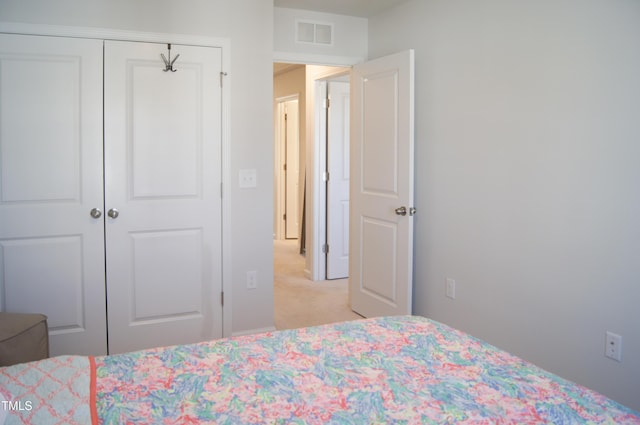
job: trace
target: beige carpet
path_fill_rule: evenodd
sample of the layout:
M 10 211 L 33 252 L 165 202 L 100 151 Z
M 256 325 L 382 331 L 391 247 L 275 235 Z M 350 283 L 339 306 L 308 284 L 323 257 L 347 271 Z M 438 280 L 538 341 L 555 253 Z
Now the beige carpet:
M 359 319 L 362 317 L 351 311 L 348 305 L 348 279 L 313 282 L 306 278 L 304 272 L 305 258 L 298 253 L 298 240 L 275 240 L 274 245 L 274 283 L 275 325 L 276 329 L 289 329 Z

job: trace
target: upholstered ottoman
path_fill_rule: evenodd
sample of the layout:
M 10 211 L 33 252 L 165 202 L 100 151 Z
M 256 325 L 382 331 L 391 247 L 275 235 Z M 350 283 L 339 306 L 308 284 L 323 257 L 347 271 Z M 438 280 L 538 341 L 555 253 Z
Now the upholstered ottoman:
M 49 352 L 47 317 L 41 314 L 33 314 L 11 313 L 0 312 L 0 367 L 46 358 L 49 356 Z

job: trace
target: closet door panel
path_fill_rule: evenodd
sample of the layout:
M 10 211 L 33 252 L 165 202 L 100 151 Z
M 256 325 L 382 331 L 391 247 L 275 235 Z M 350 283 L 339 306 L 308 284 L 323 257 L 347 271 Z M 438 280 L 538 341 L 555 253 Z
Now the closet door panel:
M 177 72 L 166 71 L 161 55 L 168 57 L 167 44 L 117 42 L 105 42 L 105 175 L 106 209 L 118 209 L 118 217 L 107 219 L 106 225 L 109 328 L 109 352 L 114 353 L 156 346 L 188 343 L 222 337 L 221 276 L 221 91 L 219 85 L 222 49 L 179 45 L 171 45 L 172 59 L 180 55 L 174 66 Z
M 131 125 L 130 144 L 131 194 L 133 199 L 158 198 L 195 198 L 202 195 L 202 164 L 200 160 L 202 153 L 202 109 L 204 92 L 201 68 L 182 64 L 176 73 L 163 73 L 156 63 L 131 64 L 131 100 L 128 120 Z
M 2 98 L 2 152 L 2 198 L 4 202 L 77 201 L 80 197 L 80 137 L 78 123 L 80 115 L 79 85 L 80 79 L 80 56 L 69 57 L 50 54 L 44 54 L 37 58 L 25 55 L 3 58 L 0 77 Z M 55 138 L 55 143 L 50 139 L 52 134 Z
M 8 312 L 42 313 L 48 316 L 51 354 L 106 354 L 106 329 L 104 251 L 104 223 L 102 217 L 95 218 L 90 215 L 92 208 L 103 210 L 102 78 L 102 41 L 2 34 L 0 38 L 0 310 Z

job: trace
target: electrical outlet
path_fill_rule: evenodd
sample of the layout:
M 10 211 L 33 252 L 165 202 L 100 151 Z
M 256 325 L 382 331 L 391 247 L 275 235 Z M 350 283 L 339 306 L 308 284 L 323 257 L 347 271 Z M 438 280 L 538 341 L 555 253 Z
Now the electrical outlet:
M 619 335 L 608 331 L 606 332 L 605 347 L 605 356 L 614 360 L 621 362 L 622 350 L 622 337 Z
M 254 169 L 243 169 L 239 171 L 239 188 L 253 188 L 257 186 L 257 171 Z
M 447 278 L 446 281 L 446 293 L 445 291 L 446 297 L 447 297 L 451 299 L 455 299 L 455 294 L 456 284 L 455 280 L 451 278 Z
M 247 271 L 246 276 L 246 281 L 247 289 L 256 289 L 257 287 L 257 272 L 255 271 Z

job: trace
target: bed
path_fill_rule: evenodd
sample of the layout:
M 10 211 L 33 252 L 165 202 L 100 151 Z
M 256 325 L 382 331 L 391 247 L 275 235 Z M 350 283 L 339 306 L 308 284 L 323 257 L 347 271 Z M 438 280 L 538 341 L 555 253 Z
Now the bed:
M 466 334 L 429 319 L 413 316 L 378 318 L 248 336 L 99 357 L 62 356 L 0 369 L 0 416 L 0 423 L 59 424 L 364 424 L 441 424 L 456 423 L 479 424 L 640 424 L 640 414 L 586 388 L 572 383 Z

